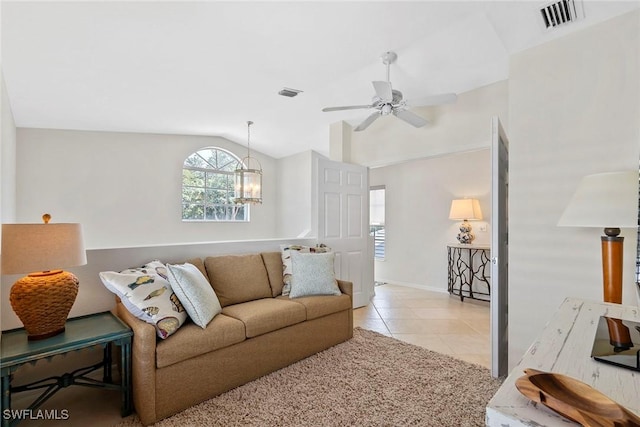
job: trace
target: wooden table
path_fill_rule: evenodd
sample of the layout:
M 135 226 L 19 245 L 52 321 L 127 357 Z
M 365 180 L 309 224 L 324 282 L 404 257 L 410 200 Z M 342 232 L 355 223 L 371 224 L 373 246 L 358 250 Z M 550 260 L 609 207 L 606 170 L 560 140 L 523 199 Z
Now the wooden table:
M 567 298 L 545 328 L 539 338 L 531 346 L 522 359 L 487 405 L 486 412 L 486 425 L 497 427 L 534 426 L 562 426 L 577 425 L 542 405 L 537 405 L 522 395 L 515 387 L 515 380 L 522 376 L 524 368 L 530 368 L 567 375 L 583 382 L 598 390 L 636 414 L 640 415 L 640 372 L 618 367 L 595 361 L 590 357 L 597 325 L 600 317 L 604 315 L 625 320 L 640 321 L 640 308 L 615 304 L 594 302 L 571 298 Z
M 39 406 L 60 390 L 71 385 L 120 390 L 122 394 L 122 416 L 132 413 L 131 378 L 131 342 L 133 333 L 127 325 L 109 311 L 71 319 L 66 322 L 65 331 L 59 335 L 38 341 L 28 341 L 26 332 L 23 328 L 2 332 L 0 356 L 2 403 L 2 426 L 6 427 L 14 425 L 33 414 Z M 89 347 L 99 345 L 104 348 L 104 356 L 102 361 L 94 365 L 80 368 L 60 376 L 49 377 L 32 383 L 19 386 L 11 385 L 12 374 L 25 363 L 33 363 L 42 359 L 50 359 L 54 356 Z M 41 394 L 29 407 L 27 411 L 16 411 L 16 416 L 6 416 L 11 414 L 11 394 L 31 390 L 43 390 Z M 121 347 L 121 367 L 122 371 L 120 384 L 114 384 L 112 378 L 111 343 Z M 103 369 L 103 380 L 99 381 L 86 376 L 90 373 L 99 369 Z M 69 416 L 62 409 L 56 416 L 60 417 Z

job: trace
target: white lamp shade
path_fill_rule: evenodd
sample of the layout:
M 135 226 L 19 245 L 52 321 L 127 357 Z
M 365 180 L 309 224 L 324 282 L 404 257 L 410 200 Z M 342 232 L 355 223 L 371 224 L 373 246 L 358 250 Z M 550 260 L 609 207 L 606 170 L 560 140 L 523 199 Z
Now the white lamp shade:
M 602 173 L 585 176 L 582 180 L 558 222 L 558 226 L 594 227 L 603 228 L 623 228 L 638 227 L 638 194 L 639 174 L 637 170 L 630 171 Z
M 452 201 L 449 215 L 449 219 L 454 220 L 482 220 L 482 213 L 480 207 L 479 201 L 476 199 L 457 199 Z
M 73 223 L 56 223 L 54 224 L 2 224 L 2 243 L 1 247 L 2 269 L 2 274 L 19 274 L 53 270 L 87 264 L 86 253 L 84 248 L 81 224 Z

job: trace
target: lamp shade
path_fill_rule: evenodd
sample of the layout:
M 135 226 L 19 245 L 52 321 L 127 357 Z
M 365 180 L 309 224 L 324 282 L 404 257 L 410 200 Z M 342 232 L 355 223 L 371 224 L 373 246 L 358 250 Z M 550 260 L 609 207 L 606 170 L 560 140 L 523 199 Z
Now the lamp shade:
M 638 227 L 638 196 L 639 174 L 637 170 L 630 171 L 602 173 L 585 176 L 581 181 L 558 222 L 558 226 L 594 227 L 603 228 L 619 228 Z
M 449 215 L 449 219 L 454 220 L 482 220 L 482 213 L 480 207 L 479 201 L 476 199 L 456 199 L 452 201 Z
M 73 223 L 56 223 L 52 224 L 2 224 L 2 242 L 1 249 L 3 274 L 17 274 L 52 270 L 87 264 L 86 253 L 84 248 L 81 224 Z

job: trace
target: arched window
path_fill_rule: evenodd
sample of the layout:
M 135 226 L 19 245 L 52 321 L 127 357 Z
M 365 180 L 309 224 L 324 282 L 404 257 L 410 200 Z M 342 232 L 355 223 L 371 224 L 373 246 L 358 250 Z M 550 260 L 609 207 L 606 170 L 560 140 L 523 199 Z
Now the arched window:
M 249 221 L 249 211 L 247 205 L 236 205 L 233 200 L 234 196 L 234 172 L 240 165 L 241 160 L 233 154 L 223 149 L 215 147 L 206 147 L 188 156 L 183 165 L 182 190 L 182 220 L 187 221 Z

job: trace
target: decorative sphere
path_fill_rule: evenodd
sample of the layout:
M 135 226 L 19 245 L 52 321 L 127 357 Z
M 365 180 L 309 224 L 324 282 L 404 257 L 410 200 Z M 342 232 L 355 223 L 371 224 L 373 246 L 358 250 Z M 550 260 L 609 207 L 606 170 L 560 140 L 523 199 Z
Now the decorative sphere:
M 474 234 L 470 232 L 460 232 L 462 233 L 458 233 L 457 238 L 458 241 L 462 244 L 471 244 L 475 238 Z
M 464 222 L 460 225 L 459 229 L 461 233 L 467 233 L 471 232 L 472 227 L 471 227 L 470 223 L 466 222 Z

